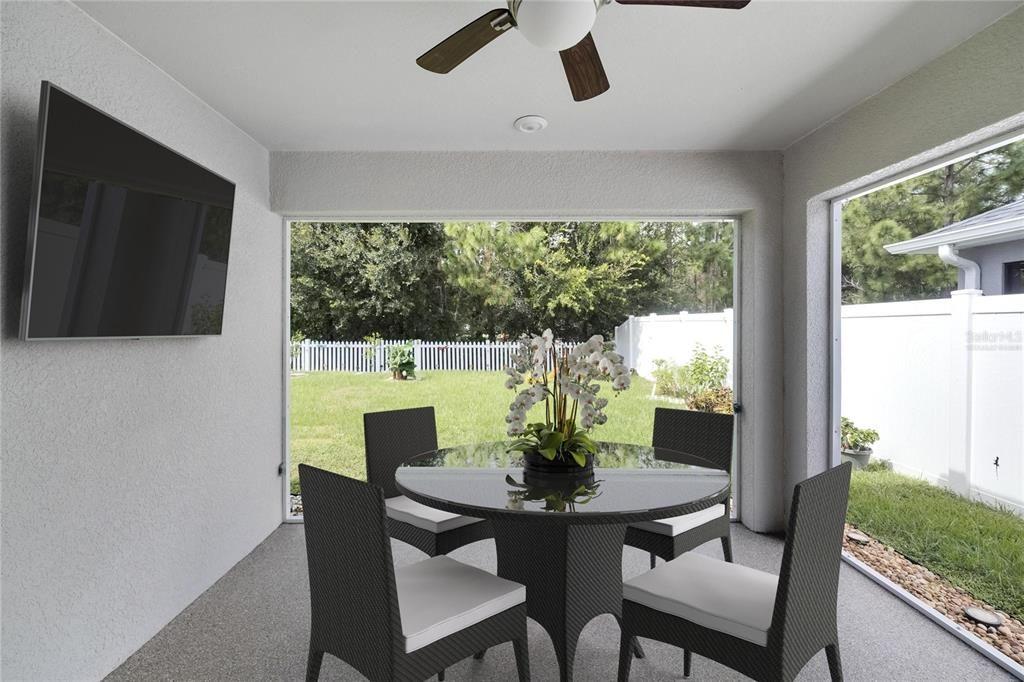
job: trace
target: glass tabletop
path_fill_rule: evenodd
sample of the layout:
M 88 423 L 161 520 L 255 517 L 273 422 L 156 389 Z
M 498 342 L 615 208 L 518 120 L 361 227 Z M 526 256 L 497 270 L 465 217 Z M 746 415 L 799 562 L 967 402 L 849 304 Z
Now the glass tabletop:
M 581 474 L 539 472 L 526 467 L 521 453 L 507 451 L 509 443 L 497 442 L 454 447 L 423 454 L 405 462 L 396 472 L 396 482 L 404 494 L 417 501 L 449 512 L 491 519 L 515 517 L 520 520 L 547 518 L 568 523 L 630 523 L 691 513 L 724 501 L 729 496 L 730 474 L 696 455 L 647 446 L 613 443 L 599 443 L 592 470 Z

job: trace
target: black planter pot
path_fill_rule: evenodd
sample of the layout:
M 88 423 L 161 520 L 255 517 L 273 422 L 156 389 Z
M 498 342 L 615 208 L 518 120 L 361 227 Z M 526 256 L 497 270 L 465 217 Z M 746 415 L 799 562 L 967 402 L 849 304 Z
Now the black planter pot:
M 566 475 L 574 477 L 581 477 L 593 473 L 593 455 L 586 455 L 586 465 L 581 467 L 570 457 L 567 462 L 559 457 L 554 460 L 549 460 L 537 453 L 526 451 L 524 455 L 524 471 L 546 475 Z

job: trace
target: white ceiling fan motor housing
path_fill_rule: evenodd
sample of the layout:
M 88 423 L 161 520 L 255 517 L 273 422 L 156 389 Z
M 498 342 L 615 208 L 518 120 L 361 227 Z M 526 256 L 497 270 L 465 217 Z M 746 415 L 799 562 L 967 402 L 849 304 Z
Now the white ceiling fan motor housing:
M 602 0 L 510 0 L 509 6 L 518 27 L 523 36 L 534 45 L 544 50 L 559 51 L 575 46 L 590 32 L 595 22 L 598 9 L 605 2 Z

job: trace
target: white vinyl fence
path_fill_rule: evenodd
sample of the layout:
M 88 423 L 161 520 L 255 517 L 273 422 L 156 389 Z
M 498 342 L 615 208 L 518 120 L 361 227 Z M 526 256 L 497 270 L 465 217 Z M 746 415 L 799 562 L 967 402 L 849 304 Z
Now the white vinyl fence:
M 950 298 L 938 300 L 844 306 L 842 317 L 842 412 L 859 426 L 877 429 L 881 438 L 874 447 L 875 456 L 890 460 L 898 471 L 921 477 L 970 496 L 1024 513 L 1024 295 L 982 296 L 979 292 L 959 291 Z
M 860 427 L 878 430 L 881 439 L 874 446 L 875 457 L 890 460 L 897 471 L 952 488 L 956 492 L 1024 513 L 1024 295 L 982 296 L 979 292 L 961 291 L 946 299 L 842 306 L 842 413 Z M 697 342 L 709 350 L 718 345 L 731 360 L 733 325 L 731 310 L 723 313 L 632 317 L 616 329 L 615 336 L 619 350 L 640 375 L 650 378 L 656 358 L 683 364 L 690 360 Z
M 695 314 L 684 312 L 668 315 L 632 316 L 615 329 L 614 336 L 617 351 L 623 355 L 627 366 L 635 369 L 643 377 L 652 378 L 656 360 L 665 360 L 681 365 L 690 361 L 697 346 L 702 345 L 706 351 L 710 352 L 718 348 L 730 361 L 727 383 L 732 388 L 732 363 L 734 340 L 734 316 L 732 308 L 722 312 Z

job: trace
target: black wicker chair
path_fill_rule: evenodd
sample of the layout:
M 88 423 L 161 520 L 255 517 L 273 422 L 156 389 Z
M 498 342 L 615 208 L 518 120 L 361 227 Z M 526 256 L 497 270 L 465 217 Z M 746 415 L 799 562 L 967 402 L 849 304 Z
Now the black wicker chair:
M 730 499 L 722 504 L 683 516 L 634 524 L 628 527 L 624 544 L 649 552 L 652 570 L 656 565 L 656 556 L 669 561 L 713 539 L 720 538 L 725 561 L 732 562 L 730 526 Z M 678 458 L 684 462 L 707 465 L 700 459 L 710 461 L 715 466 L 731 473 L 734 423 L 733 415 L 656 407 L 652 442 L 653 446 L 696 456 L 701 459 Z
M 386 525 L 384 495 L 378 487 L 302 464 L 298 465 L 302 489 L 311 604 L 311 630 L 306 680 L 317 681 L 324 653 L 329 653 L 343 660 L 371 680 L 380 682 L 424 680 L 438 673 L 442 680 L 444 668 L 481 650 L 509 641 L 513 642 L 520 681 L 529 681 L 525 587 L 441 555 L 395 570 Z
M 851 466 L 848 462 L 795 486 L 780 576 L 690 553 L 625 583 L 618 681 L 627 682 L 631 664 L 631 638 L 648 637 L 684 648 L 684 676 L 690 676 L 691 651 L 724 664 L 758 681 L 791 681 L 814 655 L 825 649 L 832 682 L 842 681 L 836 614 L 841 547 L 849 488 Z
M 445 554 L 467 544 L 493 537 L 493 528 L 488 521 L 449 513 L 419 504 L 401 494 L 395 483 L 395 472 L 400 464 L 411 457 L 437 449 L 437 442 L 434 407 L 421 407 L 364 414 L 367 481 L 383 489 L 386 499 L 389 535 L 394 538 L 412 545 L 432 557 Z

